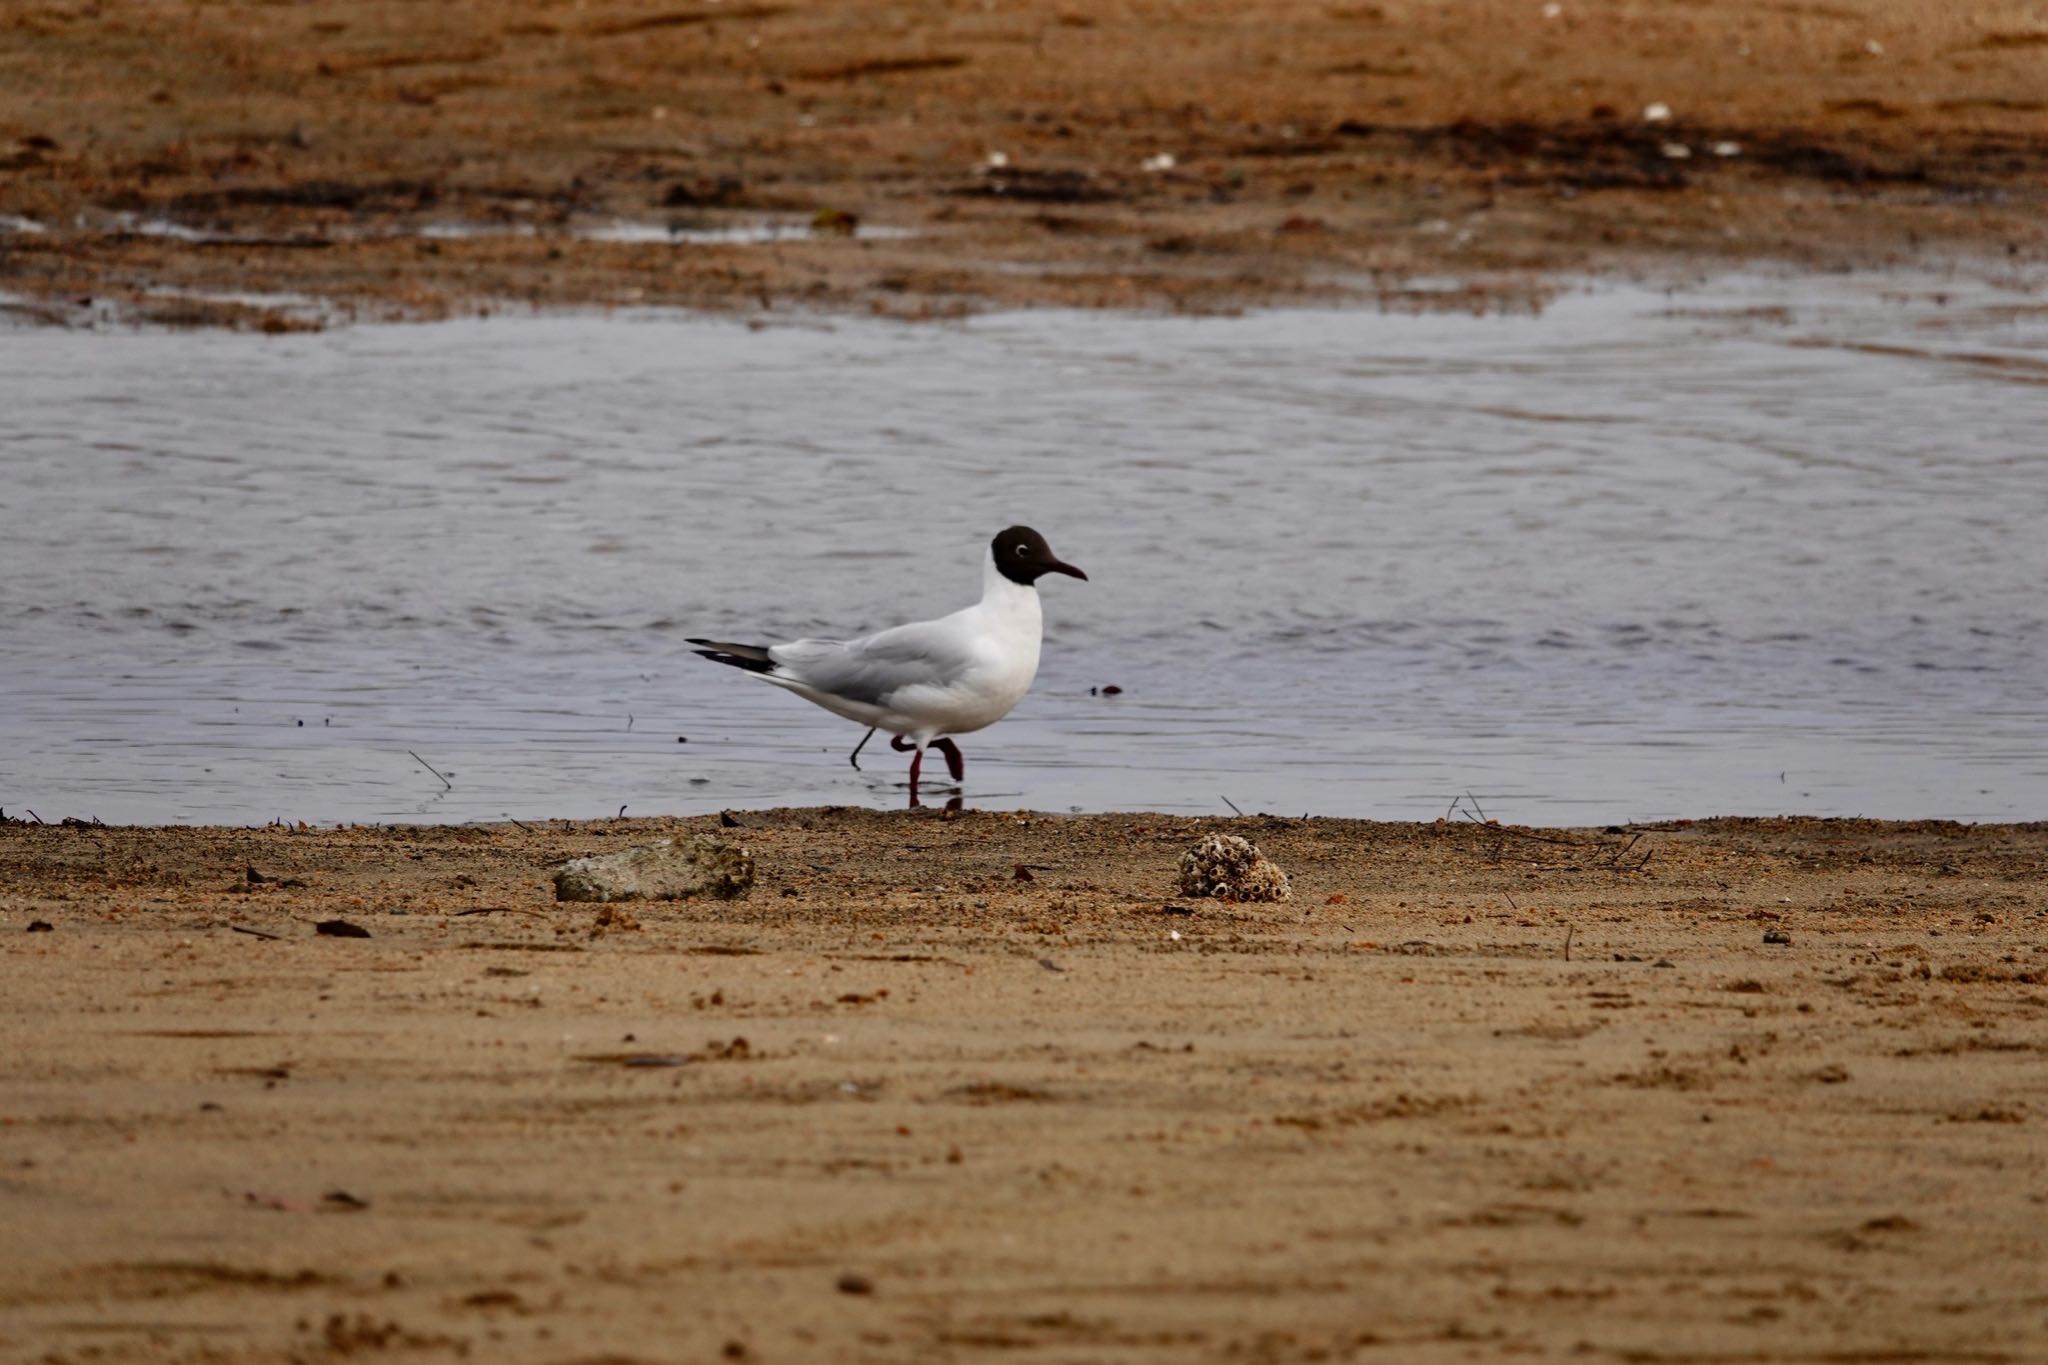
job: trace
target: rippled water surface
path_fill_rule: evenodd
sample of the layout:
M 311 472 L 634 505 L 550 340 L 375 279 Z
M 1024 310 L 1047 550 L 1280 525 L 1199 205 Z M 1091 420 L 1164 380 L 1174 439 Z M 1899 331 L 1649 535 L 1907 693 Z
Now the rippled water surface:
M 1469 790 L 1492 816 L 1545 824 L 1783 811 L 1998 819 L 2048 817 L 2048 303 L 2023 287 L 1893 276 L 1723 280 L 1683 295 L 1612 287 L 1567 295 L 1535 317 L 1285 311 L 1229 320 L 1020 313 L 937 327 L 835 318 L 765 325 L 673 315 L 507 319 L 285 335 L 0 332 L 0 808 L 115 822 L 470 819 L 673 812 L 792 803 L 900 804 L 903 760 L 875 743 L 858 774 L 844 761 L 858 728 L 687 652 L 685 634 L 751 639 L 860 632 L 970 601 L 987 536 L 1014 520 L 1038 525 L 1093 581 L 1050 580 L 1046 658 L 1033 694 L 1003 724 L 967 740 L 969 802 L 997 806 L 1274 811 L 1432 819 Z

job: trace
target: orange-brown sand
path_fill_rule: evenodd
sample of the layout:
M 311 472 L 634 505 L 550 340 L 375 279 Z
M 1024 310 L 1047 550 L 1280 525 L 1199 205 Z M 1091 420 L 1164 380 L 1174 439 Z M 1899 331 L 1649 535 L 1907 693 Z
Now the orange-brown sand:
M 88 297 L 164 323 L 292 328 L 333 316 L 427 316 L 512 306 L 673 304 L 725 308 L 857 308 L 918 317 L 1020 303 L 1212 310 L 1295 300 L 1392 299 L 1486 308 L 1531 296 L 1562 270 L 1692 272 L 1730 262 L 1770 261 L 1825 268 L 1968 258 L 2038 264 L 2048 242 L 2048 21 L 2036 3 L 1905 0 L 1561 0 L 1401 0 L 1303 5 L 1258 0 L 753 3 L 531 0 L 478 4 L 27 1 L 0 11 L 0 210 L 48 229 L 0 232 L 0 283 L 31 314 L 64 320 Z M 574 229 L 615 220 L 705 228 L 773 221 L 820 225 L 814 239 L 766 246 L 596 243 Z M 485 236 L 425 241 L 423 224 L 487 226 Z M 146 234 L 153 221 L 217 234 L 203 243 Z M 220 295 L 310 295 L 314 310 Z M 846 236 L 852 225 L 907 235 Z
M 2048 1358 L 2048 827 L 1745 819 L 1608 832 L 1308 820 L 781 810 L 719 820 L 333 831 L 0 826 L 0 1359 L 48 1362 L 963 1360 L 2028 1362 Z M 752 895 L 730 903 L 556 905 L 548 865 L 687 830 L 744 840 L 759 861 Z M 1179 852 L 1212 829 L 1247 834 L 1292 875 L 1295 898 L 1274 906 L 1187 901 L 1173 890 Z M 317 935 L 334 918 L 369 937 Z

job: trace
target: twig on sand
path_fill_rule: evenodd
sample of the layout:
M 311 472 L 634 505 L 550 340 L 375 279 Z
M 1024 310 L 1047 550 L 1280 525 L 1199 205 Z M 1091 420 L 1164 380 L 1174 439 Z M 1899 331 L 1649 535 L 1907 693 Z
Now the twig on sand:
M 1642 837 L 1641 833 L 1637 833 L 1625 844 L 1617 844 L 1612 848 L 1606 861 L 1611 866 L 1618 866 L 1619 859 L 1631 851 L 1635 845 Z
M 454 911 L 455 917 L 504 913 L 527 915 L 546 918 L 540 911 L 511 907 L 478 907 Z
M 1567 936 L 1564 944 L 1563 957 L 1564 961 L 1568 963 L 1571 959 L 1570 958 L 1571 945 L 1575 931 L 1575 926 L 1568 926 Z
M 452 790 L 452 781 L 435 768 L 415 752 L 409 749 L 406 752 L 437 778 L 443 782 L 445 790 Z
M 1496 834 L 1507 835 L 1527 840 L 1577 847 L 1584 846 L 1580 840 L 1544 835 L 1516 827 L 1501 825 L 1490 826 Z
M 1229 806 L 1238 817 L 1243 818 L 1244 812 L 1231 801 L 1229 797 L 1226 795 L 1221 797 L 1225 804 Z
M 280 940 L 283 936 L 243 926 L 231 924 L 227 926 L 234 932 L 273 941 Z
M 1612 848 L 1606 862 L 1607 869 L 1615 873 L 1625 872 L 1641 872 L 1649 863 L 1655 852 L 1655 845 L 1648 846 L 1640 860 L 1633 863 L 1626 863 L 1622 861 L 1633 849 L 1642 838 L 1642 834 L 1636 834 L 1625 844 L 1616 843 Z

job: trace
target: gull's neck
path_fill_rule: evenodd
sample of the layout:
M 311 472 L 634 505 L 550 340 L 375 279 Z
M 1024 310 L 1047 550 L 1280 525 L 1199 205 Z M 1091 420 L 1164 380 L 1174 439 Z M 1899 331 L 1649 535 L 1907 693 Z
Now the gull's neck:
M 1027 615 L 1035 620 L 1040 612 L 1039 594 L 1034 586 L 1015 582 L 999 571 L 992 548 L 984 557 L 983 594 L 980 605 L 983 612 L 1002 615 Z

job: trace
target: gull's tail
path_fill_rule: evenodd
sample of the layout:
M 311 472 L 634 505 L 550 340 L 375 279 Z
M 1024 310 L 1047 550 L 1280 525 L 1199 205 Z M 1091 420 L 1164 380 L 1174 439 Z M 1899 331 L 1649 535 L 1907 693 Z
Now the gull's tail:
M 688 638 L 687 643 L 704 647 L 693 652 L 717 662 L 755 673 L 771 673 L 776 667 L 776 663 L 770 656 L 767 647 L 694 638 Z

